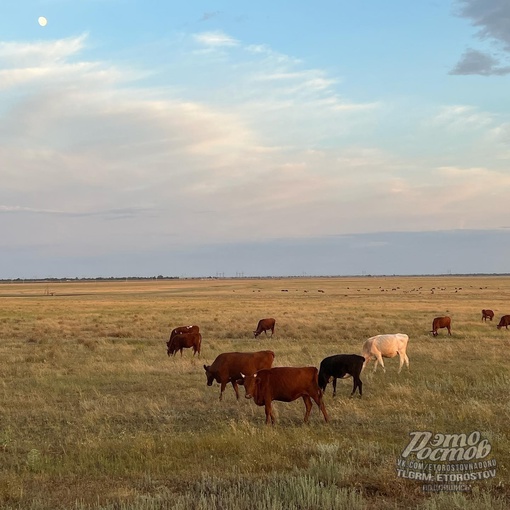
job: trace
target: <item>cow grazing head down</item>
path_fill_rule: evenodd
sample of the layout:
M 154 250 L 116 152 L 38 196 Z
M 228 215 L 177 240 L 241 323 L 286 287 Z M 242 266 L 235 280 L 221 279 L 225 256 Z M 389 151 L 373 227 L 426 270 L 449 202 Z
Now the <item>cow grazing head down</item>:
M 503 316 L 502 316 L 497 326 L 497 328 L 498 330 L 505 326 L 506 330 L 510 324 L 510 315 L 505 315 Z
M 188 348 L 193 348 L 193 357 L 197 352 L 200 358 L 202 335 L 199 333 L 183 333 L 174 336 L 174 337 L 167 341 L 167 356 L 175 355 L 179 350 L 182 358 L 183 349 Z
M 267 337 L 267 331 L 271 330 L 271 336 L 273 336 L 275 327 L 275 322 L 276 322 L 274 318 L 266 318 L 259 320 L 259 321 L 257 325 L 257 329 L 253 331 L 254 335 L 254 338 L 257 338 L 263 331 Z
M 212 386 L 213 383 L 215 379 L 215 375 L 210 372 L 210 366 L 206 366 L 204 363 L 204 368 L 206 375 L 207 382 L 207 386 Z
M 267 350 L 253 352 L 228 352 L 218 355 L 214 362 L 209 366 L 204 365 L 208 387 L 215 381 L 220 384 L 220 400 L 222 400 L 223 393 L 227 384 L 231 383 L 236 395 L 239 400 L 238 384 L 242 373 L 249 375 L 256 373 L 260 369 L 271 368 L 275 355 L 273 351 Z
M 447 329 L 449 335 L 451 336 L 451 318 L 448 316 L 444 316 L 440 317 L 433 318 L 432 331 L 433 336 L 438 336 L 438 329 L 445 328 Z
M 362 370 L 365 363 L 365 357 L 354 354 L 338 354 L 323 359 L 320 365 L 318 379 L 319 386 L 324 393 L 329 382 L 333 382 L 333 398 L 336 394 L 337 378 L 353 377 L 353 388 L 351 398 L 358 388 L 360 398 L 362 395 L 362 383 L 360 376 Z

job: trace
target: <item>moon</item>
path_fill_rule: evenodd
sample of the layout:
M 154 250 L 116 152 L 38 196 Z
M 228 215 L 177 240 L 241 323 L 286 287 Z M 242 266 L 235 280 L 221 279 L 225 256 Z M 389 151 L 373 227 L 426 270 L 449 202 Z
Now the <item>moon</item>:
M 38 19 L 38 22 L 41 27 L 45 27 L 47 24 L 47 20 L 44 16 L 40 16 Z

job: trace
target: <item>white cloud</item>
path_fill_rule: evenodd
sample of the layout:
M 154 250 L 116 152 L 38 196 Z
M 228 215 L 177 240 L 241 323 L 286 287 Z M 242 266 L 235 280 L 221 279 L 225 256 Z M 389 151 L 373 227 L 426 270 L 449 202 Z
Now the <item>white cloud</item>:
M 229 47 L 236 46 L 240 43 L 233 38 L 221 31 L 213 31 L 211 32 L 205 32 L 199 33 L 194 36 L 197 41 L 202 44 L 206 46 L 219 47 Z
M 244 47 L 224 33 L 205 33 L 198 43 L 225 49 L 225 59 L 220 63 L 192 54 L 195 47 L 187 48 L 193 65 L 204 66 L 210 81 L 177 86 L 172 80 L 183 68 L 172 68 L 168 87 L 152 88 L 132 80 L 145 72 L 83 58 L 88 40 L 84 37 L 39 45 L 2 46 L 1 63 L 9 62 L 3 73 L 5 92 L 0 98 L 0 179 L 0 217 L 11 222 L 4 236 L 5 243 L 25 243 L 29 230 L 34 242 L 80 252 L 144 246 L 148 250 L 174 243 L 179 245 L 286 237 L 303 237 L 384 230 L 403 230 L 457 227 L 461 215 L 467 225 L 509 221 L 505 198 L 509 192 L 506 180 L 495 200 L 490 187 L 479 185 L 484 176 L 463 169 L 463 165 L 432 165 L 426 161 L 414 163 L 365 138 L 366 127 L 381 120 L 377 117 L 383 105 L 376 100 L 364 103 L 341 98 L 339 79 L 265 47 Z M 498 124 L 492 116 L 465 105 L 445 107 L 429 126 L 447 137 L 452 129 L 495 130 Z M 469 207 L 488 199 L 495 209 L 480 219 L 476 215 L 481 206 Z M 13 57 L 18 53 L 30 56 L 20 62 Z M 236 60 L 228 51 L 235 46 Z M 505 131 L 502 124 L 498 136 L 503 138 Z

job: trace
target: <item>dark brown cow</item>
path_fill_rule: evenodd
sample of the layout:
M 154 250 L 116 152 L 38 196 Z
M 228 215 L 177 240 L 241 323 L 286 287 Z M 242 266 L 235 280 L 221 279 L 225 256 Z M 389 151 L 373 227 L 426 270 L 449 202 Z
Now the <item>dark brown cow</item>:
M 257 406 L 265 406 L 266 426 L 270 421 L 273 426 L 275 421 L 272 406 L 272 401 L 290 402 L 302 397 L 305 404 L 306 410 L 303 422 L 307 423 L 312 407 L 312 398 L 320 409 L 327 423 L 328 417 L 322 398 L 322 392 L 318 385 L 318 369 L 314 367 L 278 367 L 273 368 L 260 370 L 253 375 L 244 377 L 245 397 L 252 398 Z
M 182 333 L 175 336 L 167 342 L 167 352 L 168 356 L 173 355 L 180 350 L 182 358 L 183 348 L 193 348 L 193 357 L 198 352 L 199 358 L 200 356 L 202 336 L 200 333 Z
M 433 336 L 437 336 L 438 335 L 438 331 L 436 330 L 443 328 L 447 328 L 448 332 L 448 333 L 451 337 L 451 318 L 448 316 L 443 316 L 445 317 L 440 317 L 434 318 L 432 328 L 432 332 Z
M 208 366 L 204 365 L 207 381 L 207 385 L 211 386 L 214 381 L 218 382 L 221 386 L 219 399 L 222 400 L 222 395 L 226 385 L 230 382 L 234 389 L 237 399 L 239 399 L 238 385 L 238 381 L 242 378 L 242 374 L 251 375 L 261 369 L 271 368 L 275 355 L 273 351 L 267 350 L 255 352 L 233 352 L 223 353 L 217 356 L 212 365 Z
M 275 319 L 273 318 L 265 318 L 258 321 L 257 329 L 253 332 L 255 338 L 257 337 L 263 332 L 267 335 L 267 331 L 270 329 L 273 337 L 275 325 Z
M 482 321 L 486 321 L 488 317 L 492 322 L 494 316 L 494 312 L 492 310 L 488 309 L 483 309 L 482 312 Z
M 505 315 L 503 316 L 502 316 L 498 325 L 497 324 L 497 329 L 502 329 L 500 328 L 505 327 L 507 330 L 510 323 L 510 315 Z
M 184 333 L 198 333 L 199 331 L 199 326 L 195 325 L 190 325 L 186 326 L 183 326 L 174 328 L 171 332 L 170 339 L 171 340 L 176 335 Z
M 333 381 L 333 398 L 336 394 L 336 390 L 337 378 L 342 378 L 353 377 L 353 388 L 351 398 L 357 389 L 361 398 L 362 394 L 362 383 L 360 376 L 362 370 L 365 362 L 365 357 L 354 354 L 339 354 L 324 358 L 320 364 L 318 379 L 319 388 L 324 392 L 331 378 Z

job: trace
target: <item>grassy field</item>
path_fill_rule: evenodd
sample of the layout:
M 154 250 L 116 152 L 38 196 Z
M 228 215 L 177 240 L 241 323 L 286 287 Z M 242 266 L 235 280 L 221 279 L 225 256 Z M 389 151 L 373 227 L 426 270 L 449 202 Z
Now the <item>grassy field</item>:
M 279 509 L 507 509 L 509 500 L 510 431 L 510 331 L 495 328 L 500 316 L 510 313 L 510 278 L 492 277 L 383 278 L 378 277 L 309 279 L 83 282 L 0 284 L 0 509 Z M 315 405 L 308 425 L 303 425 L 304 402 L 275 403 L 276 427 L 265 427 L 264 409 L 243 398 L 237 401 L 230 385 L 219 403 L 219 384 L 207 387 L 203 367 L 223 352 L 274 349 L 276 366 L 318 365 L 324 357 L 339 353 L 360 353 L 363 341 L 372 335 L 398 332 L 409 334 L 410 370 L 397 374 L 398 358 L 385 360 L 387 371 L 372 373 L 372 365 L 362 373 L 364 398 L 349 399 L 353 380 L 339 381 L 335 400 L 328 385 L 324 399 L 331 423 L 325 424 Z M 396 476 L 396 462 L 414 431 L 457 434 L 479 431 L 492 445 L 491 458 L 497 460 L 497 476 L 472 483 L 468 493 L 424 493 L 420 482 Z M 166 354 L 166 341 L 173 326 L 199 324 L 203 337 L 201 358 L 193 358 L 191 350 L 170 359 Z M 254 338 L 252 332 L 261 317 L 276 317 L 275 336 Z M 443 329 L 435 339 L 430 334 L 433 317 L 447 314 L 452 317 L 452 338 Z M 492 308 L 496 314 L 494 322 L 481 323 L 481 308 Z

